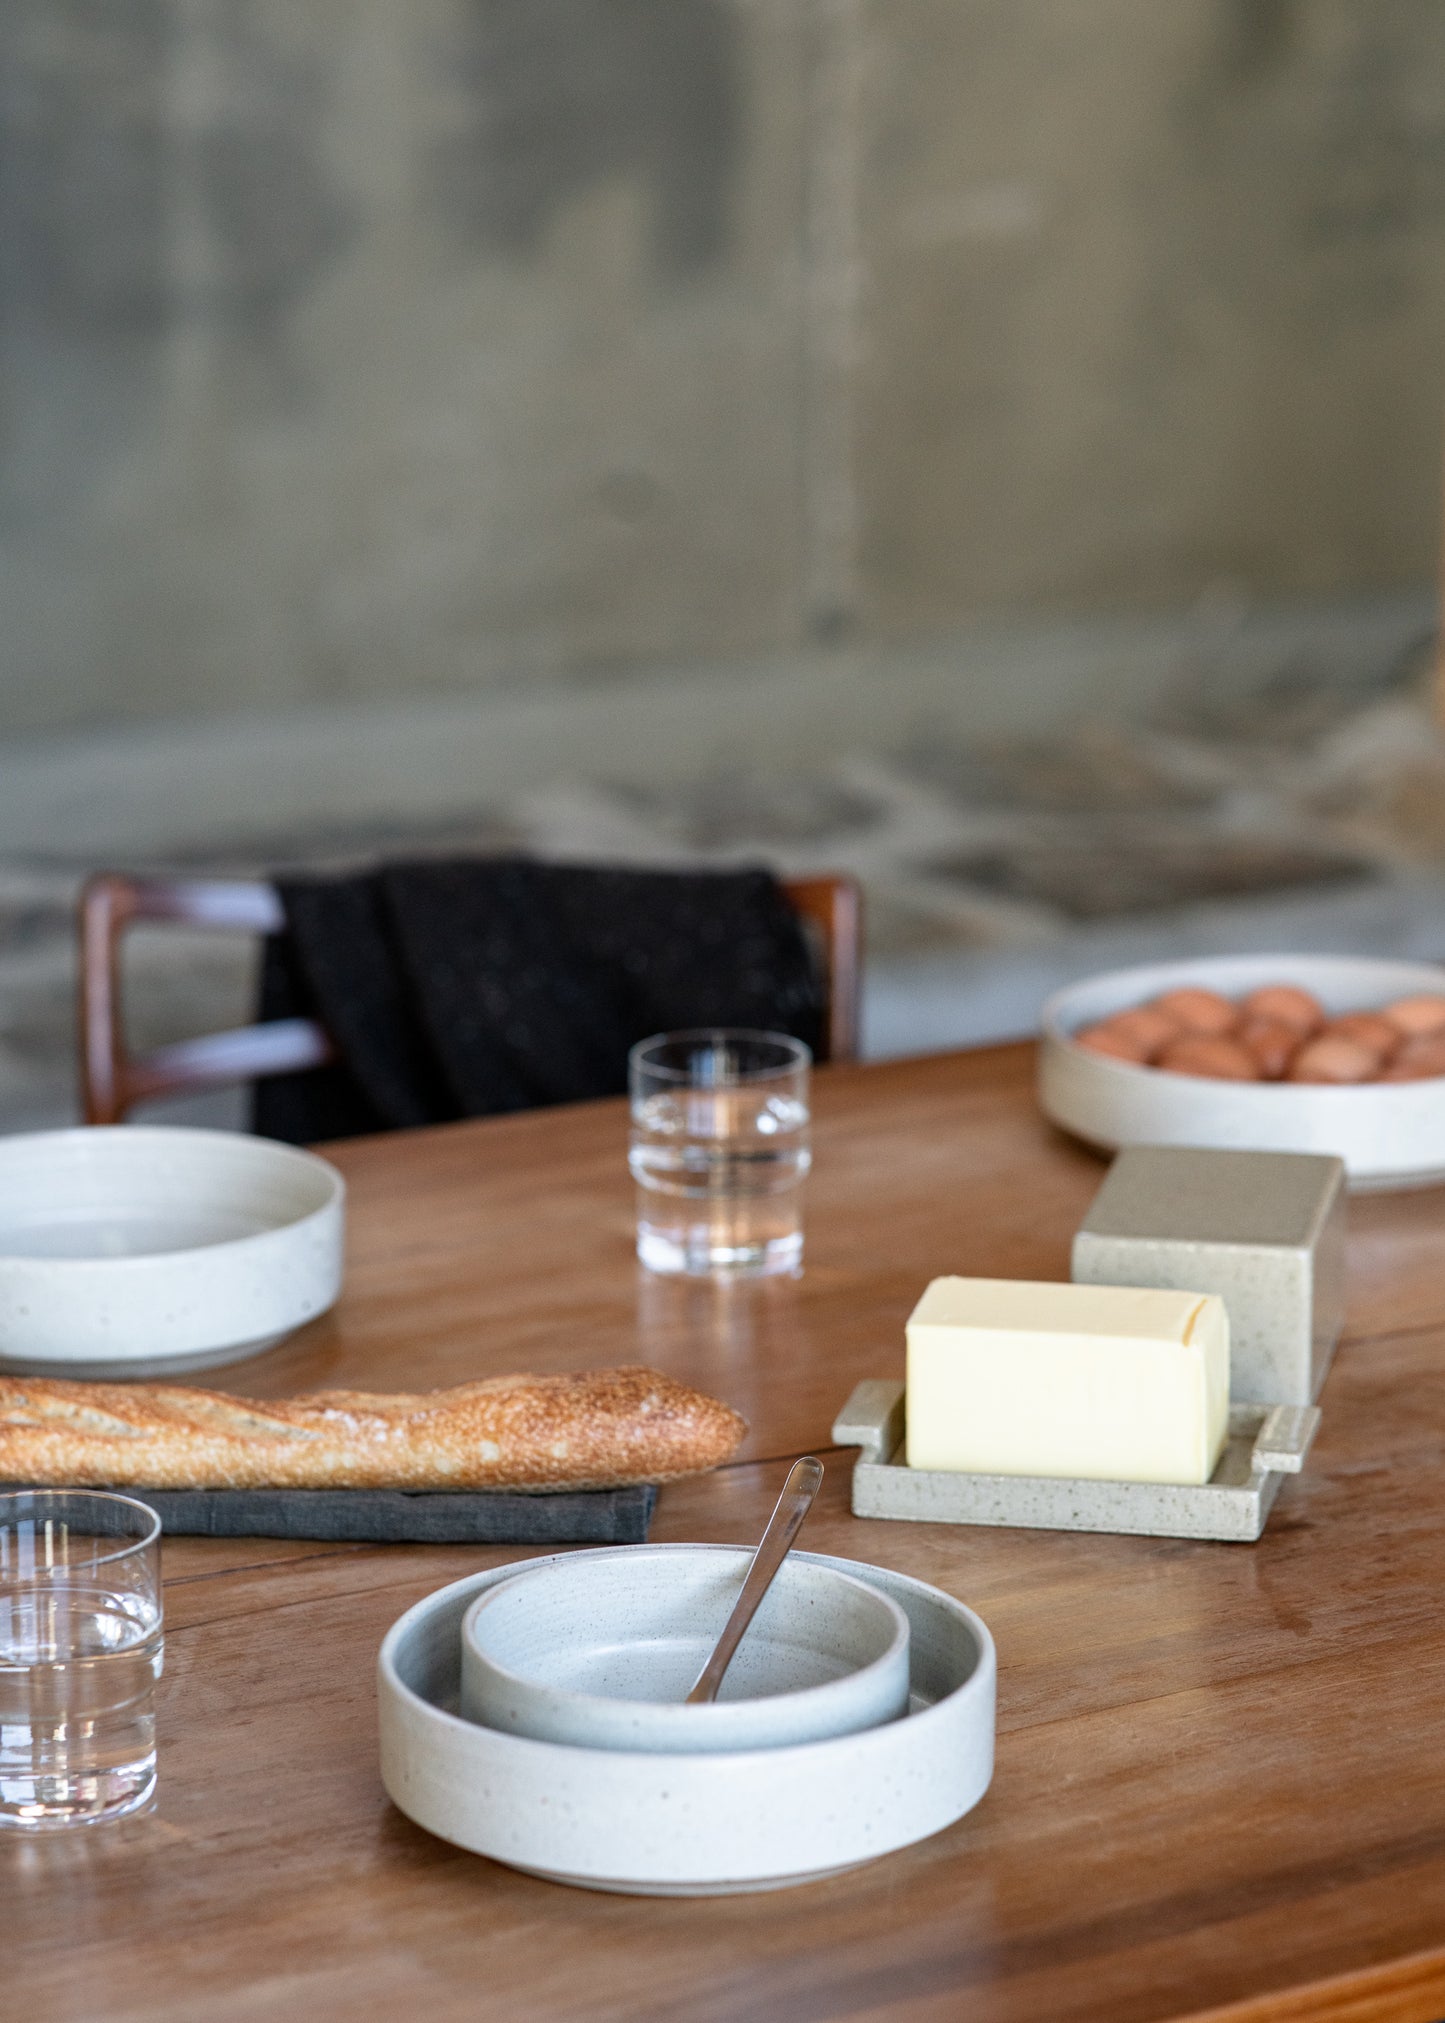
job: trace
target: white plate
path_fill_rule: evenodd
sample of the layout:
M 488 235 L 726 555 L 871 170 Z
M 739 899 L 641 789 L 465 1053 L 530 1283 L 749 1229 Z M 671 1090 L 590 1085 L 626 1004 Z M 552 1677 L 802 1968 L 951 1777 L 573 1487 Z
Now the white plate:
M 1043 1007 L 1038 1086 L 1041 1107 L 1052 1120 L 1090 1143 L 1113 1150 L 1125 1145 L 1183 1145 L 1334 1154 L 1345 1160 L 1349 1187 L 1358 1191 L 1420 1187 L 1445 1180 L 1445 1076 L 1416 1082 L 1335 1087 L 1309 1084 L 1230 1082 L 1121 1063 L 1076 1046 L 1071 1035 L 1107 1016 L 1180 986 L 1203 986 L 1235 998 L 1266 982 L 1294 983 L 1314 993 L 1331 1014 L 1376 1007 L 1418 991 L 1445 995 L 1445 969 L 1433 965 L 1355 958 L 1270 955 L 1175 962 L 1112 972 L 1065 988 Z
M 910 1621 L 913 1698 L 908 1716 L 869 1731 L 800 1745 L 725 1754 L 666 1755 L 577 1748 L 500 1733 L 458 1715 L 462 1619 L 474 1597 L 520 1570 L 511 1565 L 470 1576 L 424 1599 L 393 1624 L 380 1649 L 378 1676 L 382 1782 L 395 1804 L 419 1825 L 458 1846 L 560 1883 L 632 1894 L 704 1896 L 783 1887 L 837 1873 L 934 1834 L 961 1818 L 984 1795 L 993 1771 L 996 1660 L 990 1633 L 974 1613 L 936 1588 L 889 1571 L 825 1555 L 798 1556 L 866 1581 L 898 1603 Z
M 270 1346 L 335 1301 L 341 1280 L 345 1189 L 340 1173 L 315 1155 L 267 1140 L 213 1130 L 121 1126 L 85 1128 L 0 1138 L 0 1370 L 77 1377 L 170 1375 L 230 1362 Z

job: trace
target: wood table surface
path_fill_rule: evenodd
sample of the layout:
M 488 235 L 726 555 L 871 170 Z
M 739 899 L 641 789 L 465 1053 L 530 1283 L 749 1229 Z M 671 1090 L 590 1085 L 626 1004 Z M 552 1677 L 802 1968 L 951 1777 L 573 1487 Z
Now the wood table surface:
M 0 2017 L 182 2023 L 278 2019 L 700 2019 L 700 2023 L 967 2018 L 970 2023 L 1149 2023 L 1185 2017 L 1244 2023 L 1438 2023 L 1445 2005 L 1445 1193 L 1353 1200 L 1347 1325 L 1307 1472 L 1284 1486 L 1264 1538 L 1250 1546 L 855 1520 L 847 1508 L 851 1453 L 829 1449 L 831 1422 L 857 1379 L 901 1374 L 905 1315 L 929 1278 L 947 1272 L 1060 1279 L 1102 1163 L 1045 1126 L 1032 1103 L 1032 1049 L 1012 1048 L 819 1073 L 803 1278 L 727 1288 L 650 1280 L 635 1267 L 623 1105 L 612 1102 L 346 1144 L 334 1150 L 351 1186 L 347 1288 L 336 1312 L 217 1383 L 262 1398 L 325 1386 L 420 1389 L 490 1374 L 643 1360 L 730 1400 L 752 1423 L 741 1457 L 716 1475 L 663 1489 L 654 1538 L 751 1540 L 797 1453 L 824 1451 L 829 1474 L 803 1542 L 934 1581 L 980 1610 L 999 1646 L 999 1749 L 993 1788 L 973 1813 L 942 1835 L 838 1879 L 776 1894 L 689 1902 L 575 1892 L 512 1872 L 433 1839 L 392 1808 L 378 1782 L 374 1663 L 385 1628 L 426 1592 L 520 1549 L 170 1540 L 158 1805 L 148 1817 L 53 1838 L 0 1835 L 5 1914 Z

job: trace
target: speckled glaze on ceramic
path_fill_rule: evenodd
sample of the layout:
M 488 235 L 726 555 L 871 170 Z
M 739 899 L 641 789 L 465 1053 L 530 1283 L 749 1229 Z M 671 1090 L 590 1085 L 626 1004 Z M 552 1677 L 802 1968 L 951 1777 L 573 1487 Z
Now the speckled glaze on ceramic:
M 1212 1479 L 1201 1486 L 1034 1476 L 1011 1476 L 909 1467 L 903 1457 L 905 1386 L 899 1380 L 866 1380 L 856 1385 L 832 1429 L 835 1443 L 861 1447 L 851 1484 L 851 1507 L 857 1517 L 1251 1542 L 1261 1535 L 1284 1475 L 1301 1472 L 1322 1416 L 1317 1406 L 1231 1404 L 1227 1439 Z
M 1166 1288 L 1216 1294 L 1225 1301 L 1230 1326 L 1230 1396 L 1237 1403 L 1310 1405 L 1318 1396 L 1342 1328 L 1344 1314 L 1346 1207 L 1342 1161 L 1333 1157 L 1202 1148 L 1129 1147 L 1120 1152 L 1073 1241 L 1072 1278 L 1079 1283 Z
M 1178 1074 L 1112 1060 L 1073 1045 L 1072 1035 L 1094 1022 L 1174 988 L 1200 985 L 1236 998 L 1265 983 L 1292 983 L 1311 991 L 1332 1015 L 1379 1006 L 1415 992 L 1445 994 L 1445 968 L 1419 963 L 1337 957 L 1266 955 L 1184 961 L 1117 971 L 1069 986 L 1043 1007 L 1037 1090 L 1042 1109 L 1054 1122 L 1096 1146 L 1183 1145 L 1336 1155 L 1344 1160 L 1351 1190 L 1379 1191 L 1420 1187 L 1445 1181 L 1445 1076 L 1407 1083 L 1348 1086 L 1233 1082 Z
M 745 1547 L 631 1547 L 549 1561 L 488 1590 L 471 1605 L 462 1626 L 461 1709 L 468 1717 L 505 1732 L 582 1747 L 676 1753 L 767 1748 L 848 1733 L 898 1719 L 909 1699 L 908 1621 L 894 1601 L 850 1576 L 792 1555 L 784 1562 L 733 1658 L 715 1702 L 688 1706 L 685 1699 L 729 1618 L 753 1555 Z
M 910 1623 L 911 1701 L 907 1717 L 861 1733 L 763 1751 L 672 1755 L 580 1749 L 504 1734 L 463 1719 L 458 1712 L 462 1619 L 476 1596 L 519 1570 L 515 1565 L 473 1575 L 424 1599 L 395 1623 L 381 1646 L 378 1674 L 382 1782 L 391 1798 L 414 1822 L 456 1845 L 561 1883 L 636 1894 L 700 1896 L 779 1888 L 836 1873 L 930 1836 L 962 1818 L 986 1792 L 993 1765 L 996 1675 L 992 1638 L 976 1614 L 936 1588 L 880 1568 L 813 1554 L 792 1555 L 861 1578 L 898 1603 Z
M 270 1346 L 333 1303 L 341 1286 L 345 1184 L 336 1169 L 311 1153 L 239 1133 L 118 1125 L 0 1138 L 0 1370 L 78 1377 L 172 1375 L 236 1360 Z

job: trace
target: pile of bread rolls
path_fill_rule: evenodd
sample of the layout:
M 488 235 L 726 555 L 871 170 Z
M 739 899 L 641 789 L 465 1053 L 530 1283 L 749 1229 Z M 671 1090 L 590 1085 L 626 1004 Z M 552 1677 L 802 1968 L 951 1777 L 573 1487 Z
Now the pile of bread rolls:
M 1073 1036 L 1076 1046 L 1125 1062 L 1189 1075 L 1240 1081 L 1280 1081 L 1337 1085 L 1421 1080 L 1445 1075 L 1445 995 L 1416 994 L 1379 1007 L 1330 1017 L 1313 994 L 1288 983 L 1261 986 L 1235 1002 L 1210 988 L 1176 988 L 1088 1027 Z

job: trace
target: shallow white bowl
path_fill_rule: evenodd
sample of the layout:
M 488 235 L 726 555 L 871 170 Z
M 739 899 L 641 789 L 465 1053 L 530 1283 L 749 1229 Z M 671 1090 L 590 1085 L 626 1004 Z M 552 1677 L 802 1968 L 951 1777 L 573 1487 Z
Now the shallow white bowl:
M 850 1733 L 896 1719 L 906 1711 L 909 1696 L 908 1623 L 895 1601 L 839 1570 L 792 1555 L 785 1561 L 731 1661 L 715 1702 L 688 1706 L 685 1699 L 732 1611 L 753 1554 L 745 1547 L 702 1545 L 687 1548 L 634 1546 L 547 1561 L 489 1590 L 472 1603 L 462 1625 L 461 1709 L 468 1717 L 505 1732 L 582 1747 L 673 1753 L 769 1748 Z
M 1445 1180 L 1445 1077 L 1413 1082 L 1336 1087 L 1285 1083 L 1241 1083 L 1189 1076 L 1115 1061 L 1072 1044 L 1072 1034 L 1113 1013 L 1180 986 L 1198 985 L 1237 997 L 1266 982 L 1295 983 L 1314 993 L 1331 1014 L 1377 1007 L 1417 991 L 1445 994 L 1445 969 L 1433 965 L 1368 959 L 1282 955 L 1191 960 L 1116 971 L 1067 987 L 1043 1007 L 1038 1099 L 1049 1118 L 1087 1141 L 1110 1149 L 1126 1145 L 1186 1145 L 1334 1154 L 1343 1158 L 1353 1190 L 1379 1190 L 1424 1186 Z
M 0 1369 L 75 1377 L 166 1375 L 218 1365 L 261 1351 L 334 1302 L 341 1282 L 345 1182 L 329 1163 L 299 1149 L 239 1134 L 191 1129 L 124 1126 L 84 1128 L 0 1138 Z
M 383 1641 L 378 1663 L 381 1775 L 390 1798 L 416 1823 L 455 1845 L 556 1881 L 603 1890 L 655 1895 L 715 1895 L 800 1883 L 866 1862 L 951 1826 L 979 1801 L 992 1778 L 996 1663 L 990 1632 L 973 1612 L 936 1588 L 885 1569 L 804 1553 L 795 1556 L 857 1577 L 897 1601 L 910 1623 L 911 1701 L 908 1716 L 861 1733 L 768 1750 L 670 1755 L 576 1748 L 500 1733 L 458 1714 L 462 1618 L 477 1595 L 519 1571 L 515 1564 L 473 1575 L 428 1597 L 399 1618 Z

